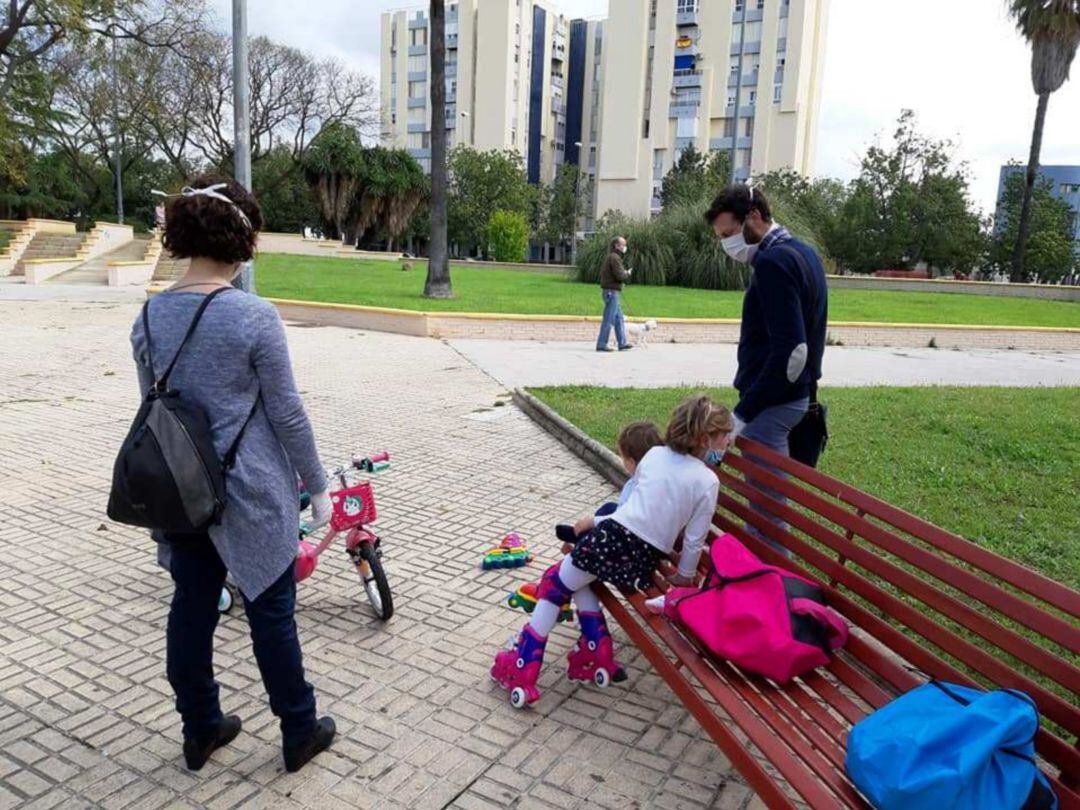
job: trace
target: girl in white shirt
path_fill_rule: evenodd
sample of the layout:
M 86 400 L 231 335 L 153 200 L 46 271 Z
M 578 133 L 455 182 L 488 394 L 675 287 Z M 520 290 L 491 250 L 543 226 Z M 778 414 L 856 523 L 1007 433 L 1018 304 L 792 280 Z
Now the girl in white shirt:
M 718 465 L 734 424 L 729 410 L 702 394 L 680 403 L 672 415 L 665 438 L 666 445 L 651 449 L 637 466 L 637 486 L 613 514 L 598 519 L 595 528 L 579 540 L 569 555 L 543 573 L 537 593 L 538 601 L 530 620 L 511 647 L 497 655 L 490 675 L 509 692 L 511 704 L 519 708 L 535 702 L 540 696 L 536 686 L 547 638 L 556 623 L 562 607 L 571 596 L 578 610 L 582 636 L 570 653 L 568 675 L 573 680 L 593 680 L 599 687 L 626 677 L 614 658 L 611 639 L 598 599 L 589 587 L 597 578 L 627 591 L 649 587 L 660 557 L 670 554 L 680 533 L 685 537 L 675 584 L 691 585 L 717 503 L 719 481 L 710 467 Z

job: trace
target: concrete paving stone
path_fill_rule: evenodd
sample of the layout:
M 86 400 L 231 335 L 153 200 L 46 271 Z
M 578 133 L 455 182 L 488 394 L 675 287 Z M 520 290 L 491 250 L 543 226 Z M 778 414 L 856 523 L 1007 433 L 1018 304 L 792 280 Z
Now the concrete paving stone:
M 0 302 L 0 342 L 24 349 L 0 354 L 0 440 L 6 455 L 0 474 L 0 510 L 9 518 L 0 529 L 0 692 L 0 808 L 33 801 L 38 807 L 313 807 L 446 808 L 617 806 L 646 807 L 653 793 L 676 796 L 711 784 L 742 785 L 723 759 L 617 628 L 616 643 L 632 677 L 630 685 L 602 692 L 565 681 L 562 660 L 577 634 L 561 628 L 553 637 L 541 687 L 545 697 L 531 712 L 516 712 L 487 678 L 492 657 L 525 620 L 503 604 L 507 594 L 558 558 L 553 524 L 580 515 L 614 494 L 607 484 L 513 407 L 489 417 L 507 389 L 443 342 L 331 328 L 287 328 L 290 350 L 322 451 L 329 460 L 383 447 L 395 454 L 392 469 L 375 481 L 387 567 L 398 608 L 394 620 L 384 625 L 373 618 L 343 557 L 333 548 L 298 592 L 297 619 L 310 680 L 324 710 L 339 719 L 336 747 L 295 776 L 283 773 L 278 722 L 269 711 L 242 610 L 221 618 L 214 657 L 225 710 L 244 717 L 244 733 L 195 775 L 182 766 L 179 723 L 164 673 L 165 625 L 172 584 L 155 563 L 153 545 L 142 532 L 112 524 L 102 515 L 113 457 L 137 405 L 127 337 L 139 301 L 120 298 L 112 302 Z M 538 558 L 521 571 L 480 572 L 480 555 L 510 529 L 524 534 Z M 29 539 L 38 553 L 32 561 L 18 552 Z M 62 475 L 65 499 L 50 496 Z M 93 345 L 93 360 L 71 363 Z M 545 458 L 542 470 L 520 462 Z

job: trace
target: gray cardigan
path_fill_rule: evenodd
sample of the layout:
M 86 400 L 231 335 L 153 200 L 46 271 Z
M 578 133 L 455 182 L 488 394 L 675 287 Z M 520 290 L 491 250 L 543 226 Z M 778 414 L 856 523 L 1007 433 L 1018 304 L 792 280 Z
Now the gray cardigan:
M 323 492 L 328 484 L 317 453 L 313 432 L 294 380 L 283 325 L 274 306 L 253 295 L 230 290 L 211 301 L 168 382 L 207 411 L 216 450 L 223 455 L 238 433 L 260 391 L 262 399 L 240 443 L 235 465 L 226 478 L 227 505 L 220 524 L 209 529 L 211 540 L 240 590 L 250 601 L 278 579 L 296 556 L 299 518 L 296 474 L 300 475 L 310 492 Z M 162 374 L 173 356 L 204 293 L 179 291 L 160 294 L 149 301 L 150 332 L 156 373 Z M 144 397 L 152 383 L 141 317 L 134 323 L 131 338 L 141 391 Z M 168 567 L 168 545 L 159 543 L 159 559 Z

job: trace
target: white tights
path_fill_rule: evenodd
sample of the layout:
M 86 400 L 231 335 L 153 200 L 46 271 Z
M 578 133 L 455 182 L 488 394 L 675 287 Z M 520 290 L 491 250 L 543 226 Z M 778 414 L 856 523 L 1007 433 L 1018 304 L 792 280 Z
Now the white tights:
M 559 568 L 559 577 L 562 582 L 572 593 L 573 602 L 579 611 L 592 612 L 599 612 L 601 608 L 598 598 L 589 586 L 598 577 L 576 567 L 568 554 L 562 561 Z M 546 600 L 539 600 L 533 611 L 529 624 L 538 637 L 546 638 L 557 623 L 561 606 Z

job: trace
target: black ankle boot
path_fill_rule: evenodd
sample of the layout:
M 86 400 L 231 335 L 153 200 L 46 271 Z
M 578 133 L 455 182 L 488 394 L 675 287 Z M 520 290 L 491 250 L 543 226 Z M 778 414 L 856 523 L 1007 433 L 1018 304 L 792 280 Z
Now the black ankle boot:
M 234 740 L 241 730 L 241 719 L 234 714 L 223 718 L 220 723 L 217 735 L 207 742 L 201 742 L 195 739 L 188 739 L 184 741 L 183 752 L 188 769 L 198 771 L 204 766 L 214 751 Z
M 336 726 L 332 718 L 325 716 L 318 720 L 313 734 L 304 742 L 296 746 L 290 746 L 283 749 L 286 770 L 291 773 L 298 771 L 319 753 L 328 749 L 333 741 L 336 731 Z

